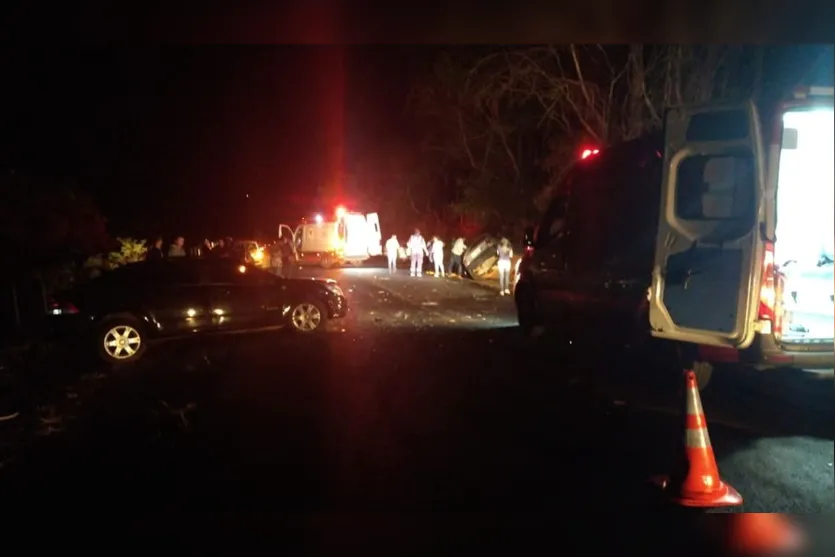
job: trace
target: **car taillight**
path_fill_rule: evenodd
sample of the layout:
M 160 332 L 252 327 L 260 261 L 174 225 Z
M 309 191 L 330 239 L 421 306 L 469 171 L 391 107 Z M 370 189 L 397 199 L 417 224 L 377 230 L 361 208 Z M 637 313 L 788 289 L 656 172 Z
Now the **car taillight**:
M 772 333 L 780 337 L 782 330 L 782 312 L 780 303 L 782 282 L 778 274 L 775 266 L 774 247 L 773 243 L 766 243 L 763 257 L 762 268 L 762 279 L 760 293 L 759 311 L 758 318 L 762 320 L 770 321 Z
M 61 302 L 52 300 L 49 305 L 49 312 L 54 315 L 77 314 L 79 313 L 78 308 L 73 304 L 69 302 Z

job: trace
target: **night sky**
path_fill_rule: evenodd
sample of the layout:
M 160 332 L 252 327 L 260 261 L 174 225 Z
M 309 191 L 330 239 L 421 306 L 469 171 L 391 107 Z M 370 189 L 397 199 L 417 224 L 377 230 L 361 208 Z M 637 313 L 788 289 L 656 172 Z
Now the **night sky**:
M 4 59 L 3 166 L 8 170 L 53 178 L 93 193 L 113 229 L 148 234 L 240 234 L 250 232 L 248 222 L 271 232 L 274 225 L 315 209 L 316 184 L 336 179 L 353 154 L 409 132 L 405 107 L 410 71 L 432 54 L 429 48 L 305 46 L 196 46 L 185 47 L 70 49 L 45 52 L 16 50 Z
M 404 105 L 415 74 L 430 64 L 440 47 L 370 46 L 196 46 L 125 48 L 6 49 L 0 62 L 3 72 L 0 170 L 53 179 L 92 193 L 115 234 L 211 236 L 248 234 L 257 229 L 271 235 L 279 222 L 294 222 L 302 215 L 318 209 L 315 197 L 317 184 L 337 180 L 341 170 L 350 171 L 351 162 L 393 140 L 410 141 L 414 133 Z M 801 68 L 800 61 L 814 58 L 822 47 L 798 47 L 779 53 L 770 69 Z M 831 68 L 831 47 L 821 68 Z M 773 74 L 778 82 L 799 77 Z

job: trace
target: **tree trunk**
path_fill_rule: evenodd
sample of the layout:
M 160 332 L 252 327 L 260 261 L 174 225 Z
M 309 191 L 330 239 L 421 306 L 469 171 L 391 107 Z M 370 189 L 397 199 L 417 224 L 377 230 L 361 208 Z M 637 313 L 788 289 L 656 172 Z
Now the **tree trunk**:
M 629 56 L 629 96 L 627 108 L 628 112 L 626 116 L 627 127 L 626 132 L 626 139 L 631 139 L 642 135 L 644 131 L 643 104 L 643 99 L 645 83 L 645 71 L 642 45 L 631 45 Z

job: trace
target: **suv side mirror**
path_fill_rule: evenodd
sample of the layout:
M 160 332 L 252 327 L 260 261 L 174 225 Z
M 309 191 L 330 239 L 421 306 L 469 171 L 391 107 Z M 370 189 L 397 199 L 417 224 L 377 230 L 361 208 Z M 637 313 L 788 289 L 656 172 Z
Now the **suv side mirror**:
M 529 247 L 533 246 L 535 237 L 535 229 L 532 225 L 524 229 L 523 243 L 525 247 Z

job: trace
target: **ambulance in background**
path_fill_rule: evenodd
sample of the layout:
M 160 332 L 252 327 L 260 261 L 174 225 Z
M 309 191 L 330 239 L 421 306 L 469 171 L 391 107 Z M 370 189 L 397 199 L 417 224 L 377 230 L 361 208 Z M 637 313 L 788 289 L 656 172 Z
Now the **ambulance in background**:
M 285 224 L 279 225 L 279 237 L 289 236 L 299 264 L 304 265 L 319 265 L 326 268 L 342 264 L 359 265 L 371 257 L 382 255 L 382 237 L 377 213 L 361 213 L 347 210 L 343 207 L 338 207 L 332 217 L 327 218 L 321 214 L 316 214 L 310 219 L 303 219 L 300 225 L 293 228 Z

